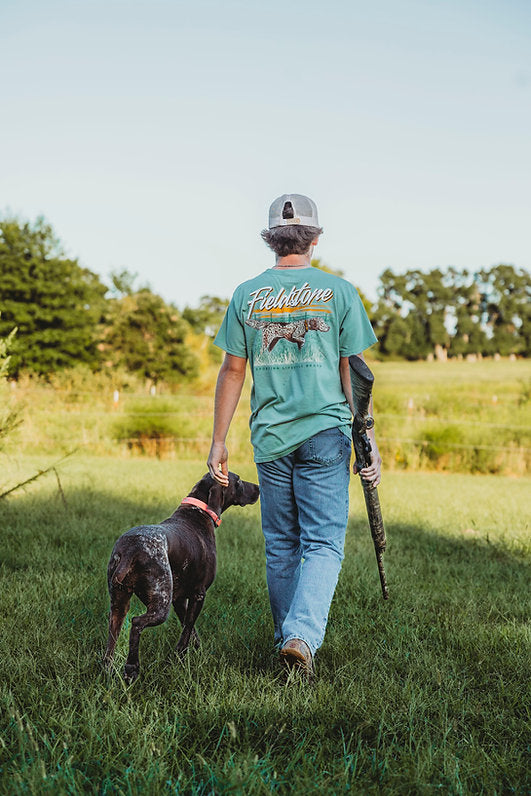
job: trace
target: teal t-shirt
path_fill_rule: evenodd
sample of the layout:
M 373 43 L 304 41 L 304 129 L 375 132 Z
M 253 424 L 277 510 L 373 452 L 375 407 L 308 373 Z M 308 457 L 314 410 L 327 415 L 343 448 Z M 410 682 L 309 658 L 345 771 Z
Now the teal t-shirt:
M 349 282 L 308 265 L 302 269 L 269 269 L 238 287 L 235 291 L 214 343 L 231 355 L 248 358 L 253 378 L 250 425 L 255 462 L 266 462 L 287 455 L 316 433 L 337 426 L 350 435 L 350 410 L 342 389 L 339 371 L 339 357 L 360 353 L 377 341 L 357 291 Z

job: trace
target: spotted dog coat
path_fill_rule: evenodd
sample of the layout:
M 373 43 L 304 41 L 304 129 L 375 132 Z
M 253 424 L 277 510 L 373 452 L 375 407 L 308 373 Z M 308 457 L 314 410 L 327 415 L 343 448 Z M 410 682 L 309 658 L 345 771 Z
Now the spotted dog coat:
M 246 320 L 245 323 L 252 328 L 262 330 L 262 351 L 267 348 L 270 352 L 281 339 L 296 343 L 299 351 L 304 344 L 306 335 L 308 331 L 312 331 L 327 332 L 331 327 L 326 323 L 322 317 L 318 316 L 291 322 Z
M 139 653 L 140 634 L 146 627 L 159 625 L 167 619 L 172 604 L 183 627 L 176 651 L 183 655 L 190 642 L 199 645 L 199 639 L 194 626 L 204 602 L 206 591 L 214 580 L 216 568 L 215 522 L 205 509 L 189 504 L 181 504 L 171 517 L 156 525 L 137 526 L 124 533 L 114 545 L 108 567 L 108 586 L 110 598 L 109 635 L 103 664 L 107 669 L 111 667 L 117 640 L 130 604 L 132 593 L 136 594 L 146 607 L 146 614 L 132 618 L 129 648 L 124 675 L 126 681 L 130 683 L 137 678 L 140 670 Z M 207 473 L 194 487 L 188 497 L 207 505 L 207 509 L 219 517 L 224 510 L 233 505 L 247 505 L 256 502 L 259 496 L 258 485 L 242 481 L 235 473 L 229 473 L 229 484 L 225 489 Z

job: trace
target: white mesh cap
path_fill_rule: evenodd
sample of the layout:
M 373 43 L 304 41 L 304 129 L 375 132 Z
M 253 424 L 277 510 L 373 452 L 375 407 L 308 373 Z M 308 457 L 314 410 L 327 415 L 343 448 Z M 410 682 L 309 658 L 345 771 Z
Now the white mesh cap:
M 309 198 L 303 195 L 295 194 L 284 194 L 273 201 L 269 210 L 269 229 L 276 227 L 297 224 L 315 227 L 319 227 L 318 214 L 316 204 Z

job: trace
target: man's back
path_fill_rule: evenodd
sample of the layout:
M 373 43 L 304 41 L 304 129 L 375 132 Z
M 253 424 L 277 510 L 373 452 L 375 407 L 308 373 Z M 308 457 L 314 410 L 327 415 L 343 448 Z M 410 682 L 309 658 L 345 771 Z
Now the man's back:
M 375 338 L 355 288 L 345 280 L 310 266 L 302 268 L 280 269 L 270 268 L 237 288 L 216 341 L 228 354 L 248 358 L 253 376 L 253 389 L 251 399 L 251 438 L 257 462 L 269 460 L 290 452 L 311 436 L 327 428 L 340 427 L 346 435 L 350 435 L 350 411 L 343 392 L 339 375 L 339 357 L 362 351 L 374 342 Z

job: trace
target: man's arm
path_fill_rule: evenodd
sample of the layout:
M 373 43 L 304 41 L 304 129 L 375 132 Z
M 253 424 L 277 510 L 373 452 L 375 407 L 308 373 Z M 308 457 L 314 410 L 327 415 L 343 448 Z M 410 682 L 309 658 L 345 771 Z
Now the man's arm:
M 224 486 L 228 486 L 228 453 L 225 443 L 226 437 L 235 411 L 238 403 L 245 378 L 247 358 L 226 354 L 218 375 L 215 395 L 214 418 L 212 442 L 207 464 L 210 474 L 220 483 Z
M 370 482 L 374 487 L 378 486 L 381 480 L 381 467 L 382 461 L 375 438 L 374 432 L 374 428 L 367 430 L 367 435 L 371 443 L 371 454 L 372 462 L 370 467 L 363 468 L 360 472 L 361 477 Z M 355 410 L 352 393 L 348 357 L 340 357 L 340 374 L 343 391 L 347 399 L 350 408 L 353 416 L 355 414 Z M 369 409 L 371 416 L 373 412 L 372 397 L 371 397 Z M 358 474 L 355 462 L 353 465 L 353 473 Z M 361 353 L 357 355 L 364 361 L 364 355 Z

